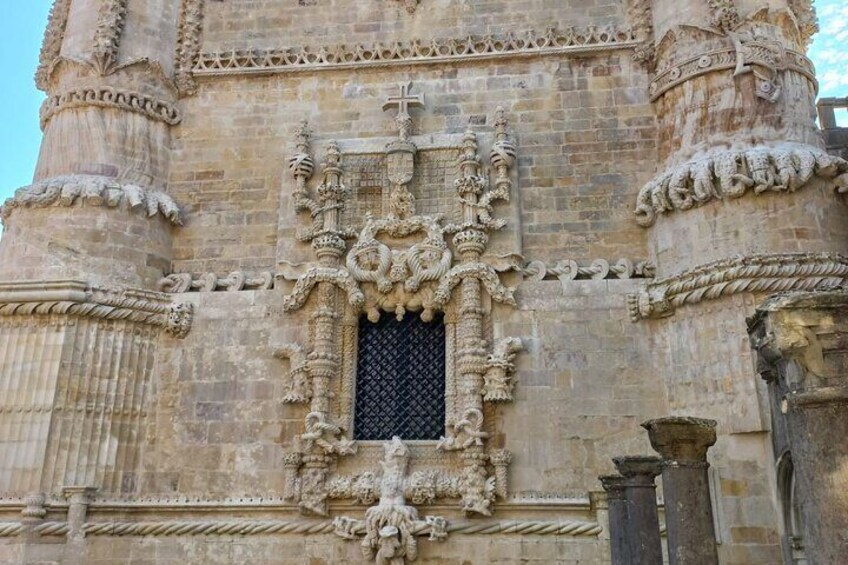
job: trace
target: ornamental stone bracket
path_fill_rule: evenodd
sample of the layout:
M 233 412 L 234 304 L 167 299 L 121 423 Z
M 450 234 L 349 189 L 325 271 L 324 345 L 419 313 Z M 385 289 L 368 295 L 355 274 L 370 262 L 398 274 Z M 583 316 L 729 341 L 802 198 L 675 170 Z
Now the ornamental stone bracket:
M 747 194 L 790 193 L 805 188 L 816 179 L 833 184 L 837 193 L 848 193 L 848 162 L 813 146 L 786 143 L 775 147 L 754 147 L 749 149 L 718 152 L 677 166 L 659 176 L 645 185 L 638 193 L 635 212 L 638 224 L 644 227 L 651 227 L 663 215 L 687 210 L 704 205 L 714 200 L 726 200 L 739 198 Z
M 366 552 L 375 560 L 390 554 L 412 560 L 416 535 L 426 532 L 439 539 L 443 534 L 442 521 L 420 524 L 415 513 L 398 493 L 402 482 L 415 504 L 431 503 L 438 499 L 459 499 L 466 514 L 490 516 L 494 499 L 507 497 L 506 470 L 511 458 L 502 450 L 487 450 L 489 434 L 484 425 L 483 402 L 510 402 L 515 384 L 514 358 L 523 348 L 520 338 L 499 338 L 493 345 L 486 340 L 489 311 L 484 307 L 483 290 L 496 302 L 514 306 L 513 289 L 503 285 L 499 275 L 500 265 L 485 256 L 490 233 L 505 227 L 506 221 L 494 217 L 494 204 L 509 199 L 517 151 L 509 135 L 505 111 L 497 109 L 490 155 L 491 173 L 485 173 L 479 151 L 477 134 L 470 130 L 462 136 L 455 186 L 459 215 L 448 223 L 440 213 L 419 216 L 409 184 L 416 176 L 416 152 L 409 110 L 425 106 L 423 96 L 411 94 L 410 84 L 402 84 L 398 95 L 390 97 L 384 108 L 397 110 L 398 137 L 385 146 L 387 207 L 384 217 L 366 216 L 359 231 L 345 225 L 345 207 L 351 204 L 351 192 L 344 183 L 343 157 L 338 143 L 328 142 L 322 171 L 323 181 L 311 197 L 307 185 L 314 172 L 309 130 L 304 123 L 296 132 L 297 152 L 288 163 L 295 182 L 293 198 L 296 211 L 310 214 L 311 225 L 297 236 L 302 242 L 310 242 L 318 261 L 299 270 L 291 293 L 283 298 L 283 310 L 289 313 L 310 304 L 309 344 L 287 344 L 277 349 L 274 356 L 290 361 L 284 402 L 308 406 L 303 431 L 285 460 L 287 497 L 306 512 L 326 516 L 330 499 L 353 499 L 360 504 L 373 504 L 378 490 L 385 502 L 370 510 L 364 525 L 341 520 L 338 531 L 347 538 L 365 535 Z M 349 476 L 331 476 L 330 470 L 340 456 L 350 456 L 355 469 L 358 445 L 346 437 L 352 430 L 358 320 L 363 314 L 373 323 L 387 311 L 401 318 L 411 310 L 430 322 L 441 311 L 448 327 L 446 390 L 446 436 L 424 449 L 439 467 L 404 475 L 410 454 L 400 438 L 387 445 L 382 483 L 369 470 Z M 385 481 L 396 483 L 390 495 Z M 345 241 L 356 240 L 349 249 Z

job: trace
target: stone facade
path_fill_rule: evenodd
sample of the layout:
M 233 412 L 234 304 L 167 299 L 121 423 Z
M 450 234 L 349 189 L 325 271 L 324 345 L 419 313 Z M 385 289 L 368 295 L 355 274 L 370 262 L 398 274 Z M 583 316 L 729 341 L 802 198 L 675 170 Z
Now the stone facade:
M 5 228 L 0 253 L 0 562 L 83 563 L 609 563 L 609 503 L 596 477 L 614 472 L 612 456 L 646 452 L 651 446 L 638 423 L 669 415 L 715 419 L 717 440 L 698 479 L 713 486 L 713 529 L 721 563 L 754 565 L 780 563 L 786 543 L 767 387 L 757 374 L 744 320 L 766 296 L 779 291 L 828 289 L 848 280 L 848 166 L 814 124 L 815 73 L 804 52 L 817 23 L 810 0 L 668 0 L 357 0 L 355 10 L 341 0 L 54 0 L 35 80 L 47 96 L 40 119 L 45 135 L 34 180 L 0 208 Z M 409 313 L 444 320 L 446 335 L 444 436 L 433 441 L 354 441 L 358 323 Z

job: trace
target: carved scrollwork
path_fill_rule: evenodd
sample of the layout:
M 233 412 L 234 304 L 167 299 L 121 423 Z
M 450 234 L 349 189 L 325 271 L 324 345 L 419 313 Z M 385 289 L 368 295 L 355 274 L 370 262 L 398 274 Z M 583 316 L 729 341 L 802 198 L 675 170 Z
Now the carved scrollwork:
M 173 273 L 161 279 L 158 283 L 158 289 L 163 292 L 175 294 L 197 291 L 202 292 L 225 291 L 258 290 L 267 290 L 274 287 L 274 275 L 269 271 L 253 274 L 249 274 L 242 271 L 235 271 L 226 276 L 222 277 L 214 273 L 206 273 L 199 276 L 195 276 L 189 273 Z
M 552 266 L 537 260 L 531 261 L 521 270 L 527 280 L 538 281 L 555 278 L 563 282 L 590 279 L 596 280 L 617 279 L 654 278 L 655 267 L 650 262 L 644 261 L 635 262 L 624 257 L 614 263 L 600 258 L 592 261 L 588 266 L 579 264 L 576 260 L 561 260 Z

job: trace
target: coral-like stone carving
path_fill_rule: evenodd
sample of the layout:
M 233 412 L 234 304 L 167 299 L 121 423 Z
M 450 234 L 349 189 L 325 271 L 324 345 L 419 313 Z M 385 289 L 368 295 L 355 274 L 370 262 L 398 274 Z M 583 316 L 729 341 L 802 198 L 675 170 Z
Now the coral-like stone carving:
M 36 87 L 45 92 L 49 89 L 49 81 L 50 69 L 59 58 L 69 15 L 71 0 L 54 0 L 49 13 L 47 26 L 45 30 L 42 47 L 40 52 L 39 63 L 35 76 Z
M 482 36 L 467 36 L 456 38 L 439 38 L 428 41 L 414 40 L 385 44 L 352 44 L 331 46 L 270 49 L 231 50 L 200 53 L 194 70 L 196 75 L 212 75 L 273 72 L 278 73 L 340 68 L 426 64 L 498 57 L 531 56 L 536 57 L 547 54 L 594 52 L 604 48 L 617 49 L 637 46 L 637 42 L 630 30 L 609 26 L 605 27 L 571 28 L 562 30 L 552 29 L 539 33 L 531 31 L 520 36 L 510 33 Z
M 126 21 L 127 7 L 128 0 L 104 0 L 100 5 L 92 52 L 92 61 L 95 69 L 102 75 L 107 75 L 116 69 L 118 61 L 118 50 Z
M 151 217 L 160 214 L 175 225 L 182 225 L 182 217 L 178 205 L 166 194 L 162 192 L 143 188 L 137 185 L 121 183 L 112 178 L 89 175 L 72 175 L 50 178 L 19 189 L 15 192 L 14 196 L 6 200 L 0 209 L 0 218 L 6 223 L 16 208 L 40 208 L 54 206 L 70 207 L 74 205 L 103 206 L 113 208 L 125 205 L 130 209 L 141 211 Z
M 180 95 L 187 96 L 193 95 L 197 88 L 192 71 L 200 52 L 204 9 L 204 0 L 182 0 L 178 25 L 178 35 L 175 60 L 176 64 L 175 81 Z
M 749 256 L 717 261 L 689 270 L 672 277 L 651 282 L 638 293 L 628 295 L 628 308 L 632 321 L 673 315 L 677 307 L 745 292 L 772 293 L 794 290 L 814 290 L 831 288 L 845 283 L 848 278 L 848 257 L 830 253 L 786 253 Z
M 513 362 L 517 354 L 524 350 L 524 346 L 520 339 L 513 337 L 508 337 L 495 342 L 494 351 L 487 361 L 487 370 L 484 376 L 483 395 L 484 401 L 495 402 L 509 402 L 513 401 L 514 378 L 515 366 Z
M 75 89 L 46 99 L 40 110 L 40 122 L 43 130 L 51 118 L 63 111 L 70 109 L 91 106 L 117 109 L 137 113 L 156 121 L 160 121 L 170 125 L 176 125 L 181 122 L 182 116 L 178 108 L 169 102 L 136 92 L 121 90 L 107 86 Z
M 365 534 L 361 543 L 362 551 L 365 558 L 380 565 L 399 565 L 416 560 L 418 553 L 416 536 L 427 531 L 431 540 L 444 540 L 447 536 L 447 522 L 444 518 L 427 516 L 425 520 L 419 520 L 417 508 L 406 504 L 405 492 L 409 481 L 408 471 L 409 457 L 409 450 L 397 436 L 392 441 L 384 444 L 385 456 L 381 463 L 382 475 L 375 481 L 379 496 L 379 504 L 366 510 L 365 520 L 361 521 L 343 517 L 338 518 L 334 521 L 335 533 L 346 539 L 357 539 L 359 530 Z
M 637 222 L 645 228 L 656 223 L 658 215 L 685 210 L 702 205 L 714 199 L 739 198 L 751 190 L 755 195 L 770 192 L 793 192 L 807 186 L 815 177 L 835 184 L 837 191 L 841 193 L 848 190 L 848 161 L 831 155 L 815 147 L 795 144 L 788 144 L 777 147 L 760 147 L 744 150 L 719 152 L 678 166 L 645 185 L 638 194 L 636 208 Z

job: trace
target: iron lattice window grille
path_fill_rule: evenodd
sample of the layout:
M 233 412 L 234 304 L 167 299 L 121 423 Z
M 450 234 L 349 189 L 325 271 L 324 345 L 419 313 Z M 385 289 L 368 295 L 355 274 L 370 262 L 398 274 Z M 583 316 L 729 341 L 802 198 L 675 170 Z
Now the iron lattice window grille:
M 399 322 L 393 315 L 383 315 L 377 323 L 370 323 L 364 315 L 359 321 L 358 355 L 354 425 L 354 438 L 360 440 L 390 440 L 394 435 L 406 440 L 435 440 L 444 435 L 445 407 L 446 333 L 442 315 L 435 315 L 432 322 L 424 322 L 417 313 L 408 312 Z

